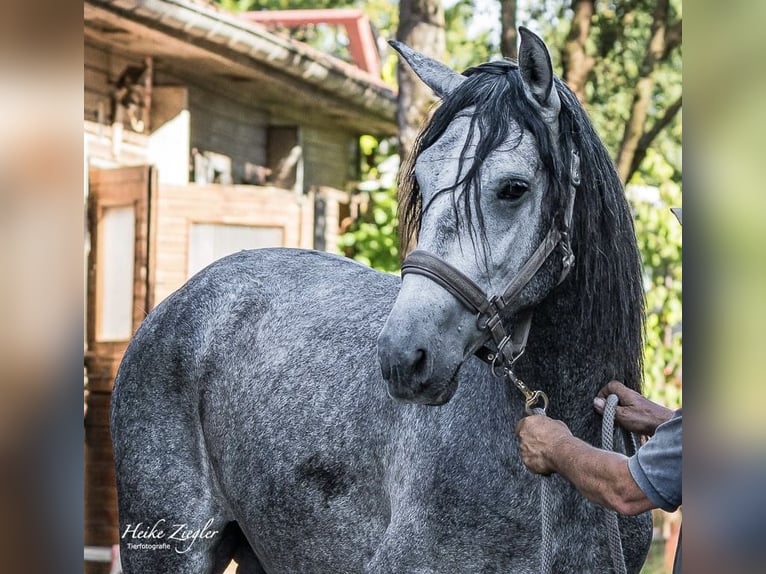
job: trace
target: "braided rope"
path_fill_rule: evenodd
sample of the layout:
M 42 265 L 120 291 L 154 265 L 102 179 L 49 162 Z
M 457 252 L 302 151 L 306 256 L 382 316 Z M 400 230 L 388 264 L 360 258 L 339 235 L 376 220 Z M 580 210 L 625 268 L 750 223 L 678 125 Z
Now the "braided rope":
M 542 512 L 541 517 L 541 574 L 552 574 L 554 551 L 553 526 L 554 502 L 552 483 L 552 476 L 540 476 L 540 491 Z M 620 534 L 617 513 L 612 510 L 604 509 L 609 548 L 614 572 L 618 574 L 627 574 Z M 617 395 L 612 394 L 607 397 L 602 426 L 602 448 L 606 450 L 613 450 L 614 442 L 614 423 L 618 399 Z M 545 410 L 537 408 L 532 411 L 537 415 L 545 415 Z
M 553 522 L 554 510 L 554 501 L 552 480 L 552 476 L 540 476 L 540 496 L 542 509 L 541 514 L 541 574 L 552 574 L 554 551 Z M 544 409 L 539 408 L 535 408 L 531 411 L 536 415 L 545 415 Z
M 619 529 L 618 517 L 616 512 L 609 509 L 605 509 L 608 540 L 613 567 L 616 574 L 626 574 L 626 569 L 623 551 Z M 602 430 L 602 448 L 606 450 L 613 450 L 614 437 L 614 423 L 618 399 L 617 395 L 611 393 L 607 398 L 603 417 Z
M 542 527 L 541 550 L 541 574 L 549 574 L 553 573 L 554 544 L 552 518 L 554 514 L 554 510 L 552 482 L 552 476 L 542 476 L 540 479 L 540 488 L 542 511 Z

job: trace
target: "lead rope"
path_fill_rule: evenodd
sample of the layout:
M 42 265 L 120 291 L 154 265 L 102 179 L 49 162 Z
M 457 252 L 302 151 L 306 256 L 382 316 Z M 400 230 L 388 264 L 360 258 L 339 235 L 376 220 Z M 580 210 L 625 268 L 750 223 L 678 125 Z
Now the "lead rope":
M 553 558 L 553 500 L 551 484 L 552 476 L 540 476 L 540 484 L 541 506 L 542 507 L 541 522 L 542 533 L 541 540 L 541 574 L 552 574 Z M 613 568 L 616 574 L 627 574 L 619 529 L 618 517 L 616 511 L 605 509 L 608 541 Z M 616 394 L 611 394 L 607 397 L 602 424 L 602 448 L 606 450 L 613 450 L 614 436 L 614 423 L 618 398 Z M 531 413 L 545 416 L 545 410 L 541 408 L 532 408 Z
M 619 529 L 618 517 L 616 511 L 605 509 L 606 515 L 607 531 L 610 551 L 614 570 L 616 574 L 626 574 L 626 569 L 623 551 Z M 602 448 L 606 450 L 613 450 L 614 435 L 614 423 L 618 398 L 616 394 L 610 394 L 607 398 L 603 417 L 602 428 Z
M 554 512 L 553 502 L 554 500 L 552 486 L 552 476 L 540 476 L 541 523 L 542 534 L 541 539 L 541 574 L 551 574 L 553 565 L 554 547 L 553 526 L 552 519 Z M 544 408 L 535 408 L 531 410 L 533 414 L 545 416 L 546 414 Z

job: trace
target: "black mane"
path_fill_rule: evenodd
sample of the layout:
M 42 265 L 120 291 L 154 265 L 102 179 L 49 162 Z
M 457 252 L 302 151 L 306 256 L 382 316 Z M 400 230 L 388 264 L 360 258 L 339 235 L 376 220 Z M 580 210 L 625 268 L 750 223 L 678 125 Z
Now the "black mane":
M 491 238 L 487 238 L 479 202 L 479 170 L 486 157 L 505 140 L 516 124 L 534 136 L 548 183 L 544 193 L 542 228 L 562 227 L 570 185 L 570 164 L 573 150 L 579 151 L 581 182 L 577 189 L 571 231 L 572 245 L 576 258 L 575 268 L 567 281 L 574 281 L 578 295 L 580 323 L 595 336 L 598 344 L 621 353 L 616 376 L 623 378 L 626 385 L 638 391 L 641 385 L 644 311 L 640 255 L 636 242 L 632 219 L 622 186 L 611 159 L 574 94 L 559 78 L 553 81 L 561 102 L 559 117 L 559 141 L 555 141 L 537 107 L 526 98 L 517 63 L 505 60 L 483 64 L 465 71 L 467 79 L 451 94 L 444 99 L 418 137 L 400 175 L 399 207 L 400 243 L 404 255 L 405 247 L 417 238 L 423 206 L 414 171 L 415 161 L 421 152 L 436 142 L 457 114 L 466 108 L 474 106 L 467 143 L 478 129 L 481 136 L 473 161 L 462 179 L 440 193 L 451 192 L 458 223 L 475 221 L 477 237 L 485 254 Z M 465 148 L 460 156 L 461 174 Z M 600 246 L 609 246 L 609 255 Z

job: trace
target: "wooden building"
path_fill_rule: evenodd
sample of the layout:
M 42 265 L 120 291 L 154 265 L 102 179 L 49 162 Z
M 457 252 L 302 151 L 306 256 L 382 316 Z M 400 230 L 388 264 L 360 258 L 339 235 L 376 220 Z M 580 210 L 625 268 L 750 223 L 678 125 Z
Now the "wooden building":
M 118 543 L 116 503 L 108 422 L 110 397 L 115 373 L 128 341 L 148 311 L 204 266 L 225 254 L 245 248 L 281 246 L 335 250 L 339 220 L 347 210 L 349 185 L 358 177 L 358 139 L 361 134 L 395 135 L 396 95 L 376 76 L 203 2 L 188 0 L 85 0 L 84 5 L 85 51 L 84 139 L 87 175 L 88 235 L 86 361 L 87 389 L 86 440 L 86 546 L 105 547 Z M 109 572 L 108 564 L 87 562 L 86 572 Z

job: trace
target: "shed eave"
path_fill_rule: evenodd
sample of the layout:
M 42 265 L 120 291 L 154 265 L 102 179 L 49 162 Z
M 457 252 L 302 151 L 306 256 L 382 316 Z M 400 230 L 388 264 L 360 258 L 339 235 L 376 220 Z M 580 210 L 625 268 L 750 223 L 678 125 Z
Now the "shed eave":
M 140 26 L 153 33 L 190 45 L 199 53 L 204 53 L 217 62 L 228 61 L 232 66 L 250 68 L 288 85 L 295 86 L 323 103 L 324 108 L 350 129 L 356 129 L 359 133 L 396 134 L 396 93 L 379 79 L 350 64 L 316 50 L 305 44 L 272 33 L 260 25 L 244 21 L 225 11 L 186 0 L 85 0 L 85 26 L 100 15 Z

